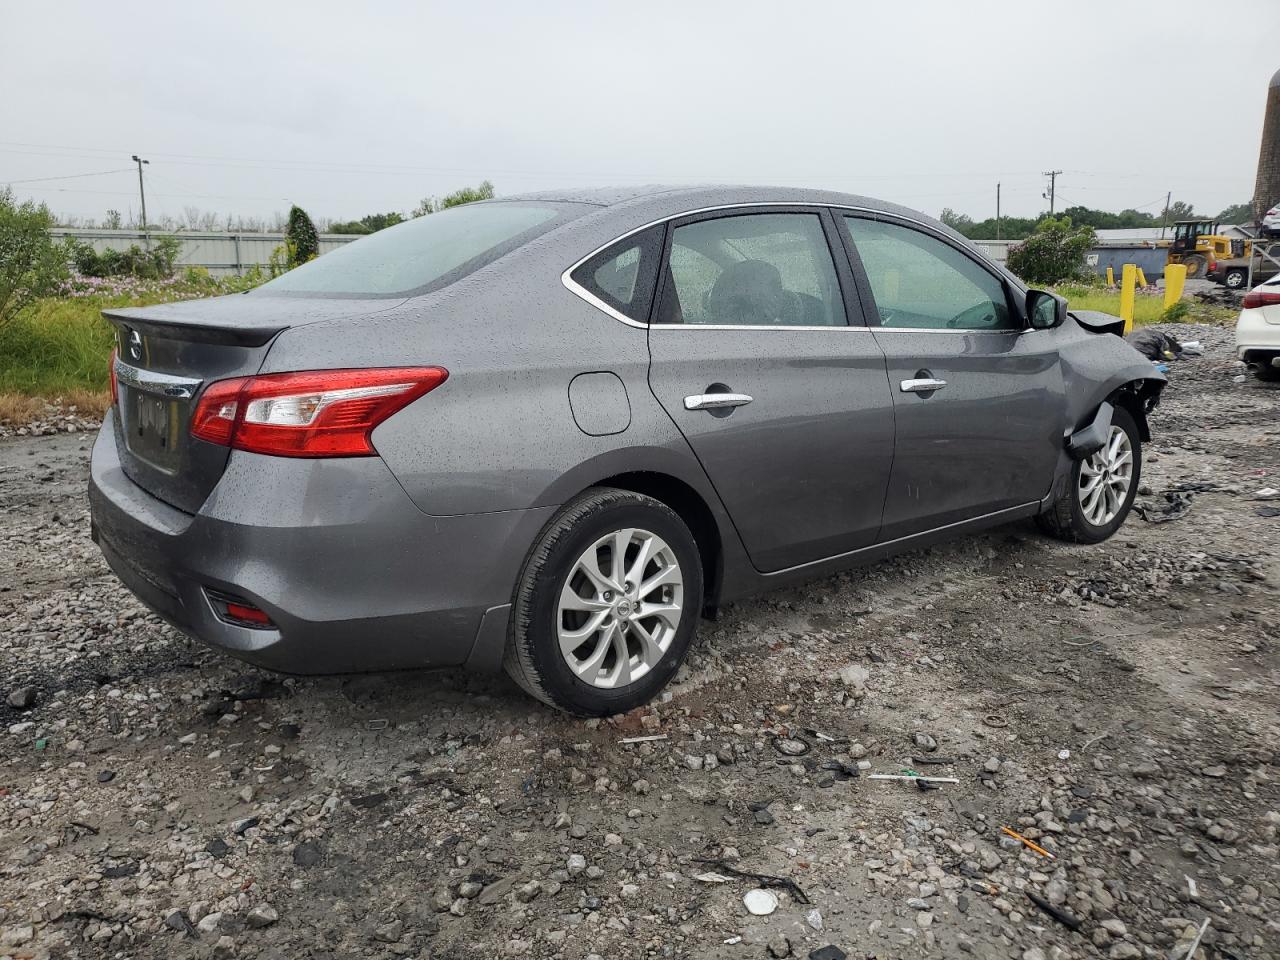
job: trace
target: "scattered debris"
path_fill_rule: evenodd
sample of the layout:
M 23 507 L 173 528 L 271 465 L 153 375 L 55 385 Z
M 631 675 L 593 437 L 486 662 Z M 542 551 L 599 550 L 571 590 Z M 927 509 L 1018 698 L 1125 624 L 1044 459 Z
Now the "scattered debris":
M 828 945 L 812 951 L 808 954 L 809 960 L 846 960 L 847 954 L 839 948 L 833 945 Z
M 786 890 L 798 903 L 806 904 L 810 902 L 802 889 L 791 879 L 746 871 L 737 869 L 723 859 L 699 859 L 693 861 L 701 864 L 716 867 L 717 871 L 735 877 L 754 881 L 761 887 Z
M 660 734 L 623 738 L 617 742 L 624 745 L 667 740 L 669 734 Z
M 726 883 L 730 882 L 730 878 L 724 875 L 717 873 L 708 871 L 695 875 L 694 879 L 700 882 L 707 883 Z M 585 869 L 585 862 L 582 868 Z
M 771 738 L 772 747 L 778 752 L 786 756 L 796 757 L 807 755 L 813 747 L 805 740 L 795 736 L 787 737 L 776 735 Z
M 1210 924 L 1210 919 L 1206 918 L 1203 922 L 1195 938 L 1191 944 L 1185 956 L 1184 960 L 1192 960 Z
M 959 779 L 951 777 L 932 777 L 915 774 L 890 775 L 884 774 L 871 774 L 868 779 L 890 781 L 902 781 L 921 782 L 935 784 L 943 783 L 952 784 L 959 784 Z
M 1003 833 L 1017 840 L 1034 851 L 1051 860 L 1057 860 L 1055 855 L 1029 839 L 1005 826 L 999 828 Z
M 765 916 L 772 914 L 777 908 L 779 904 L 776 896 L 768 890 L 758 888 L 748 891 L 742 899 L 747 909 L 752 915 Z
M 991 714 L 984 717 L 982 722 L 989 727 L 998 728 L 1005 728 L 1008 724 L 1008 720 L 1001 715 Z
M 1074 931 L 1079 931 L 1083 924 L 1081 920 L 1065 910 L 1055 905 L 1048 900 L 1031 891 L 1027 891 L 1027 896 L 1039 909 L 1058 922 Z

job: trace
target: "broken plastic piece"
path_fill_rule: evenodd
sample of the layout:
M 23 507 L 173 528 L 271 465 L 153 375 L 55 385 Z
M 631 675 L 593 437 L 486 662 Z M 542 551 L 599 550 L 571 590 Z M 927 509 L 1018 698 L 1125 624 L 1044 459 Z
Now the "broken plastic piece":
M 766 916 L 772 914 L 778 907 L 777 896 L 765 889 L 758 888 L 748 891 L 743 898 L 744 905 L 750 913 L 757 916 Z

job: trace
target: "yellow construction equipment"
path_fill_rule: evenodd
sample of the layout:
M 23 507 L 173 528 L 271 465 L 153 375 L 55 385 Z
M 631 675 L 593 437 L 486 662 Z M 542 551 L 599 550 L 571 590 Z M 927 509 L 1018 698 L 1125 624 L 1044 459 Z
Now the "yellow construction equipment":
M 1216 261 L 1252 257 L 1252 245 L 1249 240 L 1229 237 L 1218 233 L 1219 222 L 1211 220 L 1185 220 L 1175 222 L 1174 236 L 1169 248 L 1167 264 L 1185 264 L 1187 279 L 1203 279 Z

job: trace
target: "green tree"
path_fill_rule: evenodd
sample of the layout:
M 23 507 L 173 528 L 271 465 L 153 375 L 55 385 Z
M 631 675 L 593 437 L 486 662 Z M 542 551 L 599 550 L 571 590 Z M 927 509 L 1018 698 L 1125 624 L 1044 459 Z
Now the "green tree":
M 1168 207 L 1168 220 L 1170 223 L 1180 220 L 1196 219 L 1200 216 L 1194 212 L 1192 204 L 1181 201 L 1175 201 Z
M 445 196 L 440 203 L 440 210 L 473 202 L 491 199 L 495 196 L 494 186 L 490 181 L 484 180 L 476 187 L 465 187 Z
M 1248 202 L 1229 206 L 1219 213 L 1216 219 L 1224 224 L 1235 225 L 1251 225 L 1254 221 L 1254 214 L 1252 202 Z
M 1026 283 L 1050 285 L 1079 277 L 1085 270 L 1084 256 L 1096 241 L 1094 230 L 1091 226 L 1073 227 L 1070 217 L 1057 218 L 1047 217 L 1038 224 L 1035 232 L 1023 242 L 1010 248 L 1006 266 Z
M 372 233 L 403 222 L 405 218 L 398 211 L 379 214 L 372 214 L 362 217 L 360 223 L 366 227 Z
M 0 327 L 8 322 L 22 309 L 37 298 L 51 294 L 68 274 L 66 248 L 53 240 L 50 230 L 54 220 L 47 206 L 29 201 L 18 204 L 8 187 L 0 189 Z
M 350 234 L 369 234 L 403 222 L 405 218 L 398 212 L 383 213 L 366 215 L 359 220 L 331 223 L 328 232 Z
M 289 265 L 294 267 L 314 259 L 319 253 L 319 243 L 318 234 L 312 220 L 302 208 L 292 205 L 285 232 L 288 241 Z
M 339 222 L 334 222 L 329 225 L 327 232 L 338 234 L 368 234 L 372 232 L 362 221 L 356 220 L 351 221 Z

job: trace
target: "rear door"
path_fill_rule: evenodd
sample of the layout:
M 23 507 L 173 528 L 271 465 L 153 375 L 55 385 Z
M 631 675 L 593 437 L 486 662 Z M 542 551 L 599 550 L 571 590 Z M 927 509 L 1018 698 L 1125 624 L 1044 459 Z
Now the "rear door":
M 1053 331 L 1028 330 L 1009 284 L 968 250 L 942 235 L 894 218 L 841 214 L 838 219 L 849 248 L 875 336 L 886 356 L 898 431 L 894 463 L 885 504 L 881 540 L 890 540 L 1038 500 L 1049 492 L 1065 428 L 1065 391 Z
M 831 243 L 839 244 L 830 214 L 817 208 L 752 207 L 695 215 L 672 222 L 666 241 L 659 299 L 649 334 L 651 389 L 691 445 L 721 497 L 756 568 L 773 571 L 853 550 L 876 540 L 893 451 L 893 413 L 883 355 L 864 324 L 846 260 L 832 257 Z

